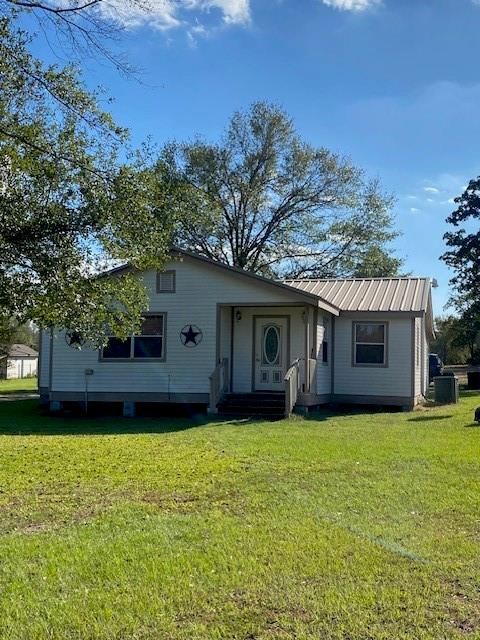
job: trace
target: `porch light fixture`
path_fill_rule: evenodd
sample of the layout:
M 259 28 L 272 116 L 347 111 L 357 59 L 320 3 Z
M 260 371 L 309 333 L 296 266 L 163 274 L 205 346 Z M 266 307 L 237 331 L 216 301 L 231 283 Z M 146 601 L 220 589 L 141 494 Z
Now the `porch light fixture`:
M 240 310 L 237 310 L 235 316 L 237 322 L 240 322 L 242 318 L 242 314 Z

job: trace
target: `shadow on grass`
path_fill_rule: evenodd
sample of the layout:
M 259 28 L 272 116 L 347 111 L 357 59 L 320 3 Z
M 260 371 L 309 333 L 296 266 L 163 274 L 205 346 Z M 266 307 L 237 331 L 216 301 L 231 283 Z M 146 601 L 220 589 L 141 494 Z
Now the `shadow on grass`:
M 178 432 L 205 426 L 225 421 L 218 418 L 209 416 L 204 413 L 193 413 L 181 416 L 164 416 L 129 418 L 96 415 L 84 416 L 80 414 L 60 415 L 56 416 L 46 413 L 39 405 L 38 400 L 18 400 L 18 401 L 0 403 L 0 435 L 37 435 L 110 435 L 133 434 L 160 434 Z M 232 424 L 248 424 L 249 421 L 238 421 L 231 421 Z
M 430 415 L 415 416 L 417 417 L 408 418 L 409 423 L 410 422 L 427 422 L 447 420 L 453 418 L 453 415 L 451 414 L 443 416 L 438 416 L 432 415 L 428 414 Z
M 115 416 L 104 407 L 105 415 L 95 414 L 84 415 L 78 412 L 67 412 L 57 415 L 51 414 L 40 407 L 38 400 L 18 400 L 14 402 L 0 402 L 0 435 L 40 436 L 71 435 L 119 435 L 166 434 L 222 424 L 227 428 L 231 426 L 249 428 L 256 428 L 267 423 L 272 424 L 285 420 L 266 416 L 239 417 L 213 416 L 197 410 L 193 407 L 175 409 L 174 405 L 157 405 L 155 415 L 140 415 L 134 418 L 125 418 L 121 415 Z M 309 420 L 322 421 L 340 415 L 338 411 L 324 409 L 300 418 Z M 162 408 L 166 412 L 161 414 Z
M 313 409 L 307 414 L 303 416 L 303 420 L 320 422 L 345 416 L 365 416 L 375 414 L 399 414 L 403 412 L 400 407 L 372 405 L 328 405 L 322 408 L 317 409 Z

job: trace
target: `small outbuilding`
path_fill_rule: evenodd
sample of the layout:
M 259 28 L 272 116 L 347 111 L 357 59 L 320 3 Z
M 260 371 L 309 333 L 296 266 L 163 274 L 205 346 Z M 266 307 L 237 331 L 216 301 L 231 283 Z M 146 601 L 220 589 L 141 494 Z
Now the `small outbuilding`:
M 7 355 L 0 356 L 0 379 L 19 379 L 37 376 L 38 360 L 38 353 L 35 349 L 23 344 L 12 344 Z

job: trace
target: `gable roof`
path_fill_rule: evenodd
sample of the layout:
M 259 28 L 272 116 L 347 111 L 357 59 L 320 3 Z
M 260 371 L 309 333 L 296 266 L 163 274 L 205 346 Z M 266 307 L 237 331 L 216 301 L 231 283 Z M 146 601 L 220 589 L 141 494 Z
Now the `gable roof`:
M 24 344 L 12 344 L 8 351 L 8 358 L 13 358 L 38 357 L 38 352 L 32 348 Z
M 400 278 L 367 278 L 325 279 L 304 280 L 300 279 L 284 280 L 287 285 L 318 296 L 345 312 L 425 312 L 429 309 L 431 292 L 431 281 L 428 277 Z
M 229 272 L 237 276 L 250 278 L 265 285 L 281 289 L 286 293 L 291 295 L 297 299 L 321 308 L 335 315 L 339 315 L 339 310 L 337 306 L 332 304 L 317 294 L 297 287 L 292 287 L 288 283 L 264 277 L 252 272 L 228 265 L 177 247 L 172 247 L 172 260 L 176 257 L 191 259 L 205 263 L 212 267 L 221 269 Z M 133 270 L 130 264 L 124 264 L 101 274 L 102 277 L 113 275 L 126 271 Z

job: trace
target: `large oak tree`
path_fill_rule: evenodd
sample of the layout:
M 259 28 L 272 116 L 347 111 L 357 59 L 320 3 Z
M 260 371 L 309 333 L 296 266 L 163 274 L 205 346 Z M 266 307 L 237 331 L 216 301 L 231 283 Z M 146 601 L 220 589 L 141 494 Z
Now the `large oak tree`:
M 183 199 L 177 202 L 180 223 L 176 241 L 182 246 L 206 256 L 240 268 L 274 276 L 338 276 L 364 272 L 390 275 L 399 268 L 400 262 L 390 260 L 388 244 L 396 235 L 390 210 L 393 199 L 381 191 L 377 180 L 371 180 L 348 159 L 321 147 L 317 148 L 303 141 L 296 132 L 291 120 L 280 107 L 259 101 L 246 111 L 234 114 L 221 141 L 216 144 L 198 140 L 191 143 L 173 143 L 166 146 L 157 165 L 159 178 L 182 187 Z

